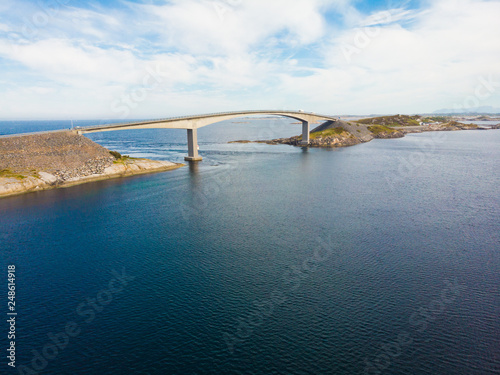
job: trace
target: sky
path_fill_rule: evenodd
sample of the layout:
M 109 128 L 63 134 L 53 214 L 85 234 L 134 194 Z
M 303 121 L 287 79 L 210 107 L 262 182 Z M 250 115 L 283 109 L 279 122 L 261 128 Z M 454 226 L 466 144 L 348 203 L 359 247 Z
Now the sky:
M 117 0 L 1 0 L 0 5 L 0 119 L 125 119 L 154 118 L 250 109 L 297 109 L 331 115 L 406 114 L 427 113 L 443 108 L 464 109 L 486 106 L 500 107 L 500 0 L 432 0 L 410 1 L 387 0 Z

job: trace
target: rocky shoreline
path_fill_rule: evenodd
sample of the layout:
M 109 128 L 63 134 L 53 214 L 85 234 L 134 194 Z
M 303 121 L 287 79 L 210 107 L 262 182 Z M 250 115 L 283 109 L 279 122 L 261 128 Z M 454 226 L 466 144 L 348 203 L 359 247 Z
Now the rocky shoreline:
M 139 174 L 159 172 L 175 169 L 184 165 L 165 161 L 158 161 L 123 157 L 117 153 L 113 153 L 83 136 L 70 131 L 16 136 L 0 138 L 0 198 L 30 192 L 70 186 L 89 182 L 135 175 Z
M 362 143 L 362 140 L 346 130 L 341 126 L 336 126 L 321 131 L 311 132 L 310 139 L 308 147 L 342 147 L 351 146 Z M 274 144 L 287 144 L 295 146 L 301 146 L 302 136 L 293 136 L 295 137 L 276 139 L 265 143 Z
M 422 125 L 418 122 L 419 116 L 398 116 L 400 115 L 381 118 L 365 119 L 361 121 L 344 121 L 340 120 L 332 121 L 327 121 L 313 129 L 310 133 L 310 141 L 308 147 L 323 147 L 327 148 L 344 147 L 352 146 L 358 144 L 368 142 L 374 139 L 382 139 L 403 138 L 406 134 L 438 131 L 481 130 L 500 129 L 500 124 L 495 125 L 488 129 L 479 127 L 474 124 L 465 124 L 454 121 L 441 122 Z M 305 147 L 301 143 L 302 139 L 302 135 L 285 138 L 280 138 L 263 141 L 254 141 L 258 143 L 277 144 L 285 144 L 296 146 Z M 230 143 L 249 143 L 253 141 L 241 140 Z

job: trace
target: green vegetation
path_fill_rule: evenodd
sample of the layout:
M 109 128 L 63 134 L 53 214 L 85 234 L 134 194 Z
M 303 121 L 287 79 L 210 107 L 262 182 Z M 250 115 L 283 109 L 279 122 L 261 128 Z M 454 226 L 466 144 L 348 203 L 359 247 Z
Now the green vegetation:
M 460 129 L 476 129 L 480 126 L 470 123 L 471 124 L 466 124 L 458 122 L 453 120 L 453 121 L 448 122 L 446 125 L 450 126 L 454 126 L 459 128 Z
M 375 135 L 377 135 L 381 133 L 392 133 L 397 132 L 397 130 L 389 128 L 390 127 L 379 125 L 375 125 L 373 126 L 368 126 L 368 130 L 372 132 Z
M 115 164 L 127 164 L 127 161 L 133 160 L 139 158 L 135 158 L 128 156 L 130 155 L 122 155 L 120 159 L 117 159 L 112 162 Z
M 114 159 L 121 159 L 122 157 L 122 156 L 119 152 L 113 151 L 109 151 L 112 156 L 116 158 Z
M 357 122 L 362 124 L 369 125 L 396 126 L 396 127 L 403 126 L 416 126 L 420 125 L 421 117 L 417 115 L 413 116 L 403 115 L 396 115 L 394 116 L 387 116 L 371 118 L 363 119 L 358 120 Z
M 450 121 L 448 120 L 450 119 L 445 116 L 434 116 L 432 117 L 427 117 L 422 119 L 423 122 L 445 122 Z
M 13 172 L 9 169 L 3 169 L 1 170 L 0 171 L 0 177 L 10 178 L 23 179 L 27 178 L 27 176 Z
M 112 156 L 116 158 L 115 159 L 113 162 L 115 164 L 125 164 L 127 160 L 135 159 L 137 158 L 133 158 L 128 155 L 122 155 L 118 152 L 114 151 L 109 151 Z
M 345 130 L 341 127 L 337 127 L 335 128 L 327 129 L 322 131 L 311 133 L 310 134 L 310 138 L 313 139 L 333 136 L 342 134 Z

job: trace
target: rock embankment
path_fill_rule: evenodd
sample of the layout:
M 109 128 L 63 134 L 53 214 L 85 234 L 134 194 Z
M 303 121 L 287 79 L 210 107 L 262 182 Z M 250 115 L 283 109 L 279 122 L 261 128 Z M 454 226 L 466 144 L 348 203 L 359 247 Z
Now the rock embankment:
M 111 155 L 110 151 L 87 138 L 70 131 L 62 131 L 39 134 L 23 135 L 0 138 L 0 197 L 34 191 L 69 186 L 86 182 L 152 172 L 157 172 L 177 168 L 183 165 L 164 161 L 154 161 L 146 159 L 123 158 L 117 159 Z
M 23 135 L 0 138 L 0 169 L 6 169 L 20 173 L 30 173 L 40 171 L 51 173 L 63 180 L 93 174 L 102 173 L 106 167 L 112 165 L 115 159 L 108 150 L 85 137 L 70 131 L 62 131 L 39 134 Z

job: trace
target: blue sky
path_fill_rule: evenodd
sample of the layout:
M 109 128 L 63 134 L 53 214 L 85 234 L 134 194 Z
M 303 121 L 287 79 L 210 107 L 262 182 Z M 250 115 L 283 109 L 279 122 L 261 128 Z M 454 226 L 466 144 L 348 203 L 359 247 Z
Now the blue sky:
M 443 108 L 472 108 L 476 106 L 500 106 L 500 22 L 500 0 L 441 0 L 411 1 L 389 0 L 364 1 L 358 0 L 146 0 L 139 1 L 105 0 L 84 1 L 74 0 L 2 0 L 0 7 L 0 119 L 115 119 L 152 118 L 241 109 L 300 109 L 333 115 L 387 113 L 421 113 Z

